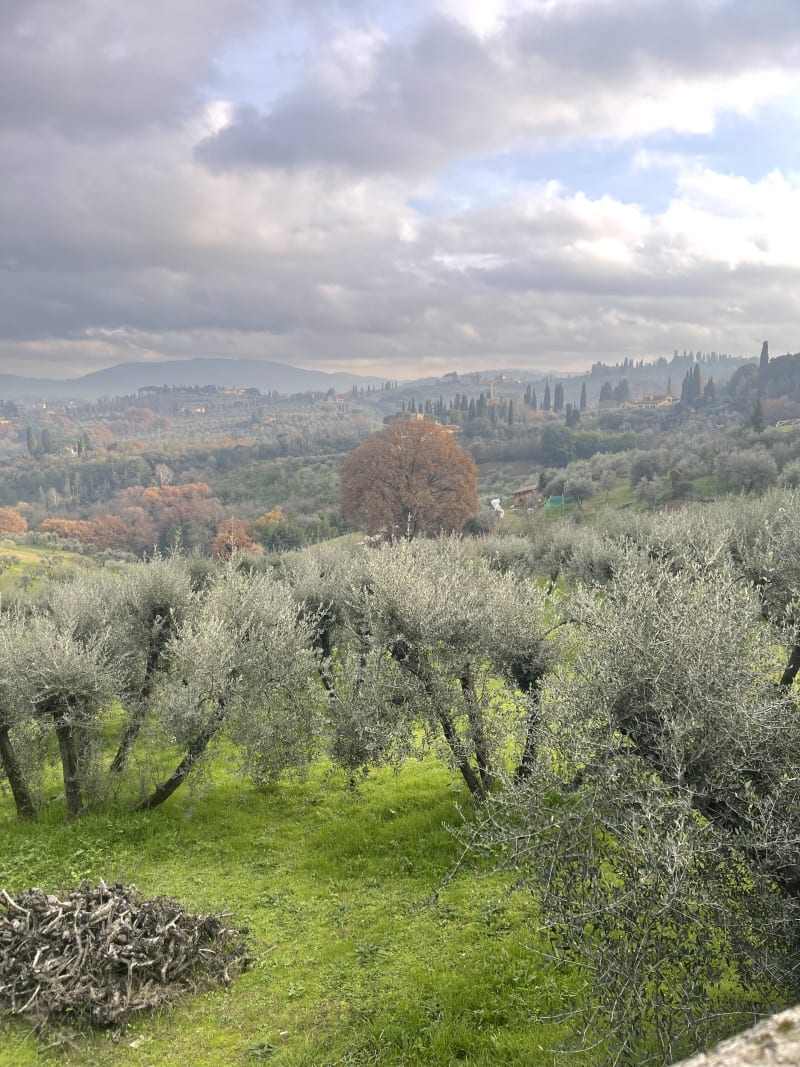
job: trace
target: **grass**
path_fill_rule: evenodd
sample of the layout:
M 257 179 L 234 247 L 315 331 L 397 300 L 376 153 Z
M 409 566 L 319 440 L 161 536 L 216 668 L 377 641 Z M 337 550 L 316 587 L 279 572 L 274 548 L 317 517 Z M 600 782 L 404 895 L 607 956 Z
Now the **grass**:
M 8 592 L 26 587 L 34 588 L 46 577 L 64 575 L 75 569 L 97 567 L 98 563 L 81 554 L 47 546 L 35 546 L 17 543 L 11 540 L 0 540 L 0 591 Z
M 134 1020 L 117 1043 L 105 1034 L 86 1036 L 59 1051 L 37 1055 L 41 1042 L 16 1020 L 0 1026 L 0 1067 L 24 1067 L 38 1063 L 188 1067 L 268 1063 L 277 1067 L 352 1065 L 537 1065 L 561 1061 L 572 1037 L 564 1026 L 539 1024 L 536 1018 L 561 1011 L 569 1000 L 569 976 L 541 964 L 532 901 L 523 894 L 507 895 L 507 876 L 463 868 L 444 887 L 439 884 L 458 856 L 460 846 L 444 824 L 456 825 L 468 799 L 444 766 L 432 761 L 408 763 L 400 772 L 376 771 L 354 791 L 341 776 L 320 765 L 308 780 L 257 790 L 219 778 L 210 791 L 182 797 L 151 814 L 97 813 L 65 827 L 59 811 L 46 812 L 36 825 L 13 822 L 7 803 L 0 861 L 0 885 L 13 892 L 34 884 L 53 891 L 84 878 L 132 881 L 146 894 L 167 894 L 198 911 L 230 911 L 234 922 L 248 926 L 257 964 L 228 990 L 216 990 L 185 1000 L 169 1011 Z M 590 1062 L 573 1052 L 569 1063 Z

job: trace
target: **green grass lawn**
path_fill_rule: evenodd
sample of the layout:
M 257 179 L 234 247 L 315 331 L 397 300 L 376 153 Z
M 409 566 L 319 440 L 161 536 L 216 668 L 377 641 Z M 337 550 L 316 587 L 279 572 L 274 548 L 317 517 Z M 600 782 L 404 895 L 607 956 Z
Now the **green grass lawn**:
M 28 1026 L 15 1021 L 0 1026 L 0 1067 L 24 1067 L 38 1063 L 194 1067 L 267 1063 L 282 1067 L 305 1065 L 525 1065 L 563 1063 L 566 1050 L 571 1064 L 602 1062 L 570 1050 L 573 1036 L 564 1024 L 541 1024 L 537 1019 L 570 1007 L 570 976 L 542 963 L 532 900 L 524 894 L 507 895 L 508 877 L 465 866 L 435 894 L 461 849 L 445 824 L 457 825 L 469 799 L 446 769 L 432 760 L 408 763 L 400 773 L 375 772 L 353 792 L 342 776 L 319 766 L 308 781 L 256 789 L 219 777 L 209 791 L 186 795 L 149 814 L 94 814 L 66 826 L 55 809 L 30 826 L 13 821 L 7 800 L 1 812 L 0 886 L 13 893 L 35 884 L 51 891 L 87 878 L 133 882 L 147 895 L 166 894 L 199 911 L 230 911 L 232 923 L 248 926 L 256 964 L 231 987 L 184 1000 L 170 1010 L 133 1020 L 118 1042 L 101 1033 L 42 1056 Z

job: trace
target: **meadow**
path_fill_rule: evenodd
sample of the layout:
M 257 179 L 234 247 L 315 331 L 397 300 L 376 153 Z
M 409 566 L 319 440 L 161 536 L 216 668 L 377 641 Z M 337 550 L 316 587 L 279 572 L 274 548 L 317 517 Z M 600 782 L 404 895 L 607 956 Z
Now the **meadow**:
M 21 1067 L 49 1061 L 66 1065 L 190 1067 L 266 1063 L 282 1067 L 351 1065 L 552 1064 L 569 1052 L 572 1064 L 599 1062 L 578 1052 L 579 1039 L 563 1024 L 542 1024 L 541 1017 L 563 1012 L 570 999 L 570 975 L 544 963 L 536 948 L 534 904 L 527 894 L 508 894 L 509 877 L 467 861 L 451 876 L 462 848 L 448 828 L 459 826 L 469 796 L 447 769 L 433 759 L 407 762 L 400 772 L 376 770 L 354 787 L 343 773 L 319 763 L 307 779 L 256 789 L 214 775 L 213 789 L 202 788 L 150 813 L 96 812 L 65 826 L 60 804 L 43 813 L 36 825 L 15 822 L 8 802 L 3 807 L 0 884 L 11 893 L 35 884 L 53 892 L 83 879 L 134 882 L 145 895 L 166 895 L 199 912 L 229 912 L 231 922 L 248 927 L 255 965 L 229 988 L 206 991 L 167 1010 L 133 1020 L 121 1035 L 83 1034 L 42 1055 L 37 1051 L 52 1038 L 35 1036 L 24 1023 L 6 1022 L 0 1029 L 0 1066 Z

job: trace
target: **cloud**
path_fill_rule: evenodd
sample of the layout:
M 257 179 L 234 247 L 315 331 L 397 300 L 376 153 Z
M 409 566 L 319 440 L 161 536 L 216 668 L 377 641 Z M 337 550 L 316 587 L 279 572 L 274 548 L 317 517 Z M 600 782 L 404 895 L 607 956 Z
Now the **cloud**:
M 756 6 L 746 0 L 711 4 L 702 0 L 566 0 L 490 19 L 491 31 L 480 34 L 464 22 L 436 14 L 406 35 L 373 40 L 369 64 L 361 67 L 357 88 L 337 93 L 333 78 L 321 83 L 315 72 L 321 61 L 330 70 L 349 61 L 340 41 L 310 64 L 307 77 L 267 109 L 239 106 L 230 124 L 199 142 L 196 158 L 211 167 L 335 167 L 358 173 L 427 174 L 463 154 L 487 153 L 583 138 L 627 139 L 662 131 L 709 132 L 721 112 L 750 113 L 761 102 L 789 91 L 800 83 L 793 69 L 800 54 L 800 8 L 794 0 L 769 0 Z
M 171 123 L 186 116 L 198 103 L 203 83 L 215 77 L 214 50 L 225 38 L 242 30 L 256 10 L 254 0 L 170 0 L 166 3 L 149 0 L 5 0 L 0 6 L 0 127 L 28 130 L 51 129 L 79 138 L 135 132 L 153 123 Z
M 578 367 L 600 359 L 667 354 L 676 346 L 756 354 L 765 335 L 776 348 L 797 347 L 795 294 L 800 280 L 800 182 L 784 168 L 747 178 L 714 166 L 711 151 L 692 164 L 674 143 L 640 143 L 653 130 L 710 129 L 724 107 L 746 115 L 753 101 L 781 94 L 794 78 L 800 6 L 768 0 L 754 13 L 750 4 L 647 0 L 561 0 L 554 4 L 494 0 L 490 6 L 417 2 L 425 17 L 396 27 L 397 12 L 374 1 L 270 5 L 272 27 L 287 19 L 293 29 L 264 42 L 263 8 L 198 0 L 126 5 L 105 0 L 28 0 L 0 5 L 0 91 L 9 105 L 0 119 L 0 364 L 3 370 L 57 375 L 130 360 L 206 356 L 248 356 L 397 377 L 490 366 Z M 590 145 L 601 166 L 609 138 L 617 141 L 615 160 L 628 159 L 631 186 L 657 177 L 666 194 L 657 207 L 634 195 L 582 192 L 570 171 L 569 142 Z M 275 100 L 238 96 L 227 76 L 237 63 L 261 64 L 285 53 L 301 79 Z M 552 175 L 532 164 L 502 175 L 482 154 L 521 145 L 518 162 L 530 163 L 537 146 L 553 140 L 567 144 Z M 449 195 L 447 165 L 464 175 L 469 195 Z
M 404 183 L 378 178 L 356 182 L 318 174 L 209 172 L 185 159 L 195 131 L 191 126 L 178 139 L 155 132 L 139 165 L 131 153 L 109 157 L 92 145 L 63 151 L 72 166 L 68 182 L 41 174 L 39 196 L 53 207 L 38 220 L 32 207 L 22 219 L 23 199 L 1 223 L 21 261 L 3 272 L 5 314 L 1 359 L 67 361 L 84 368 L 137 358 L 236 355 L 402 376 L 459 368 L 498 366 L 578 367 L 599 358 L 669 354 L 675 346 L 748 353 L 768 335 L 776 348 L 794 345 L 795 294 L 800 277 L 800 243 L 793 219 L 800 219 L 800 184 L 778 171 L 757 183 L 695 167 L 678 172 L 672 200 L 661 213 L 615 199 L 568 192 L 556 182 L 541 183 L 491 203 L 473 205 L 444 216 L 422 216 L 404 204 Z M 75 191 L 93 172 L 97 178 L 79 205 Z M 36 226 L 36 257 L 24 254 Z

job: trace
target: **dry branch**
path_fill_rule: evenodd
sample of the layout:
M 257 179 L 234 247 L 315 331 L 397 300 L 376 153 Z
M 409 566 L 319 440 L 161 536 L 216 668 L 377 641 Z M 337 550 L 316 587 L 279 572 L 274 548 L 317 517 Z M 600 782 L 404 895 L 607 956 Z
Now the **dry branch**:
M 227 984 L 251 962 L 241 937 L 247 930 L 227 928 L 222 916 L 188 914 L 179 903 L 164 897 L 142 899 L 135 887 L 101 882 L 94 888 L 85 882 L 62 898 L 32 887 L 14 898 L 0 890 L 0 1008 L 31 1020 L 39 1032 L 58 1022 L 82 1020 L 96 1027 L 120 1027 L 135 1013 L 164 1005 L 183 993 L 220 983 Z

